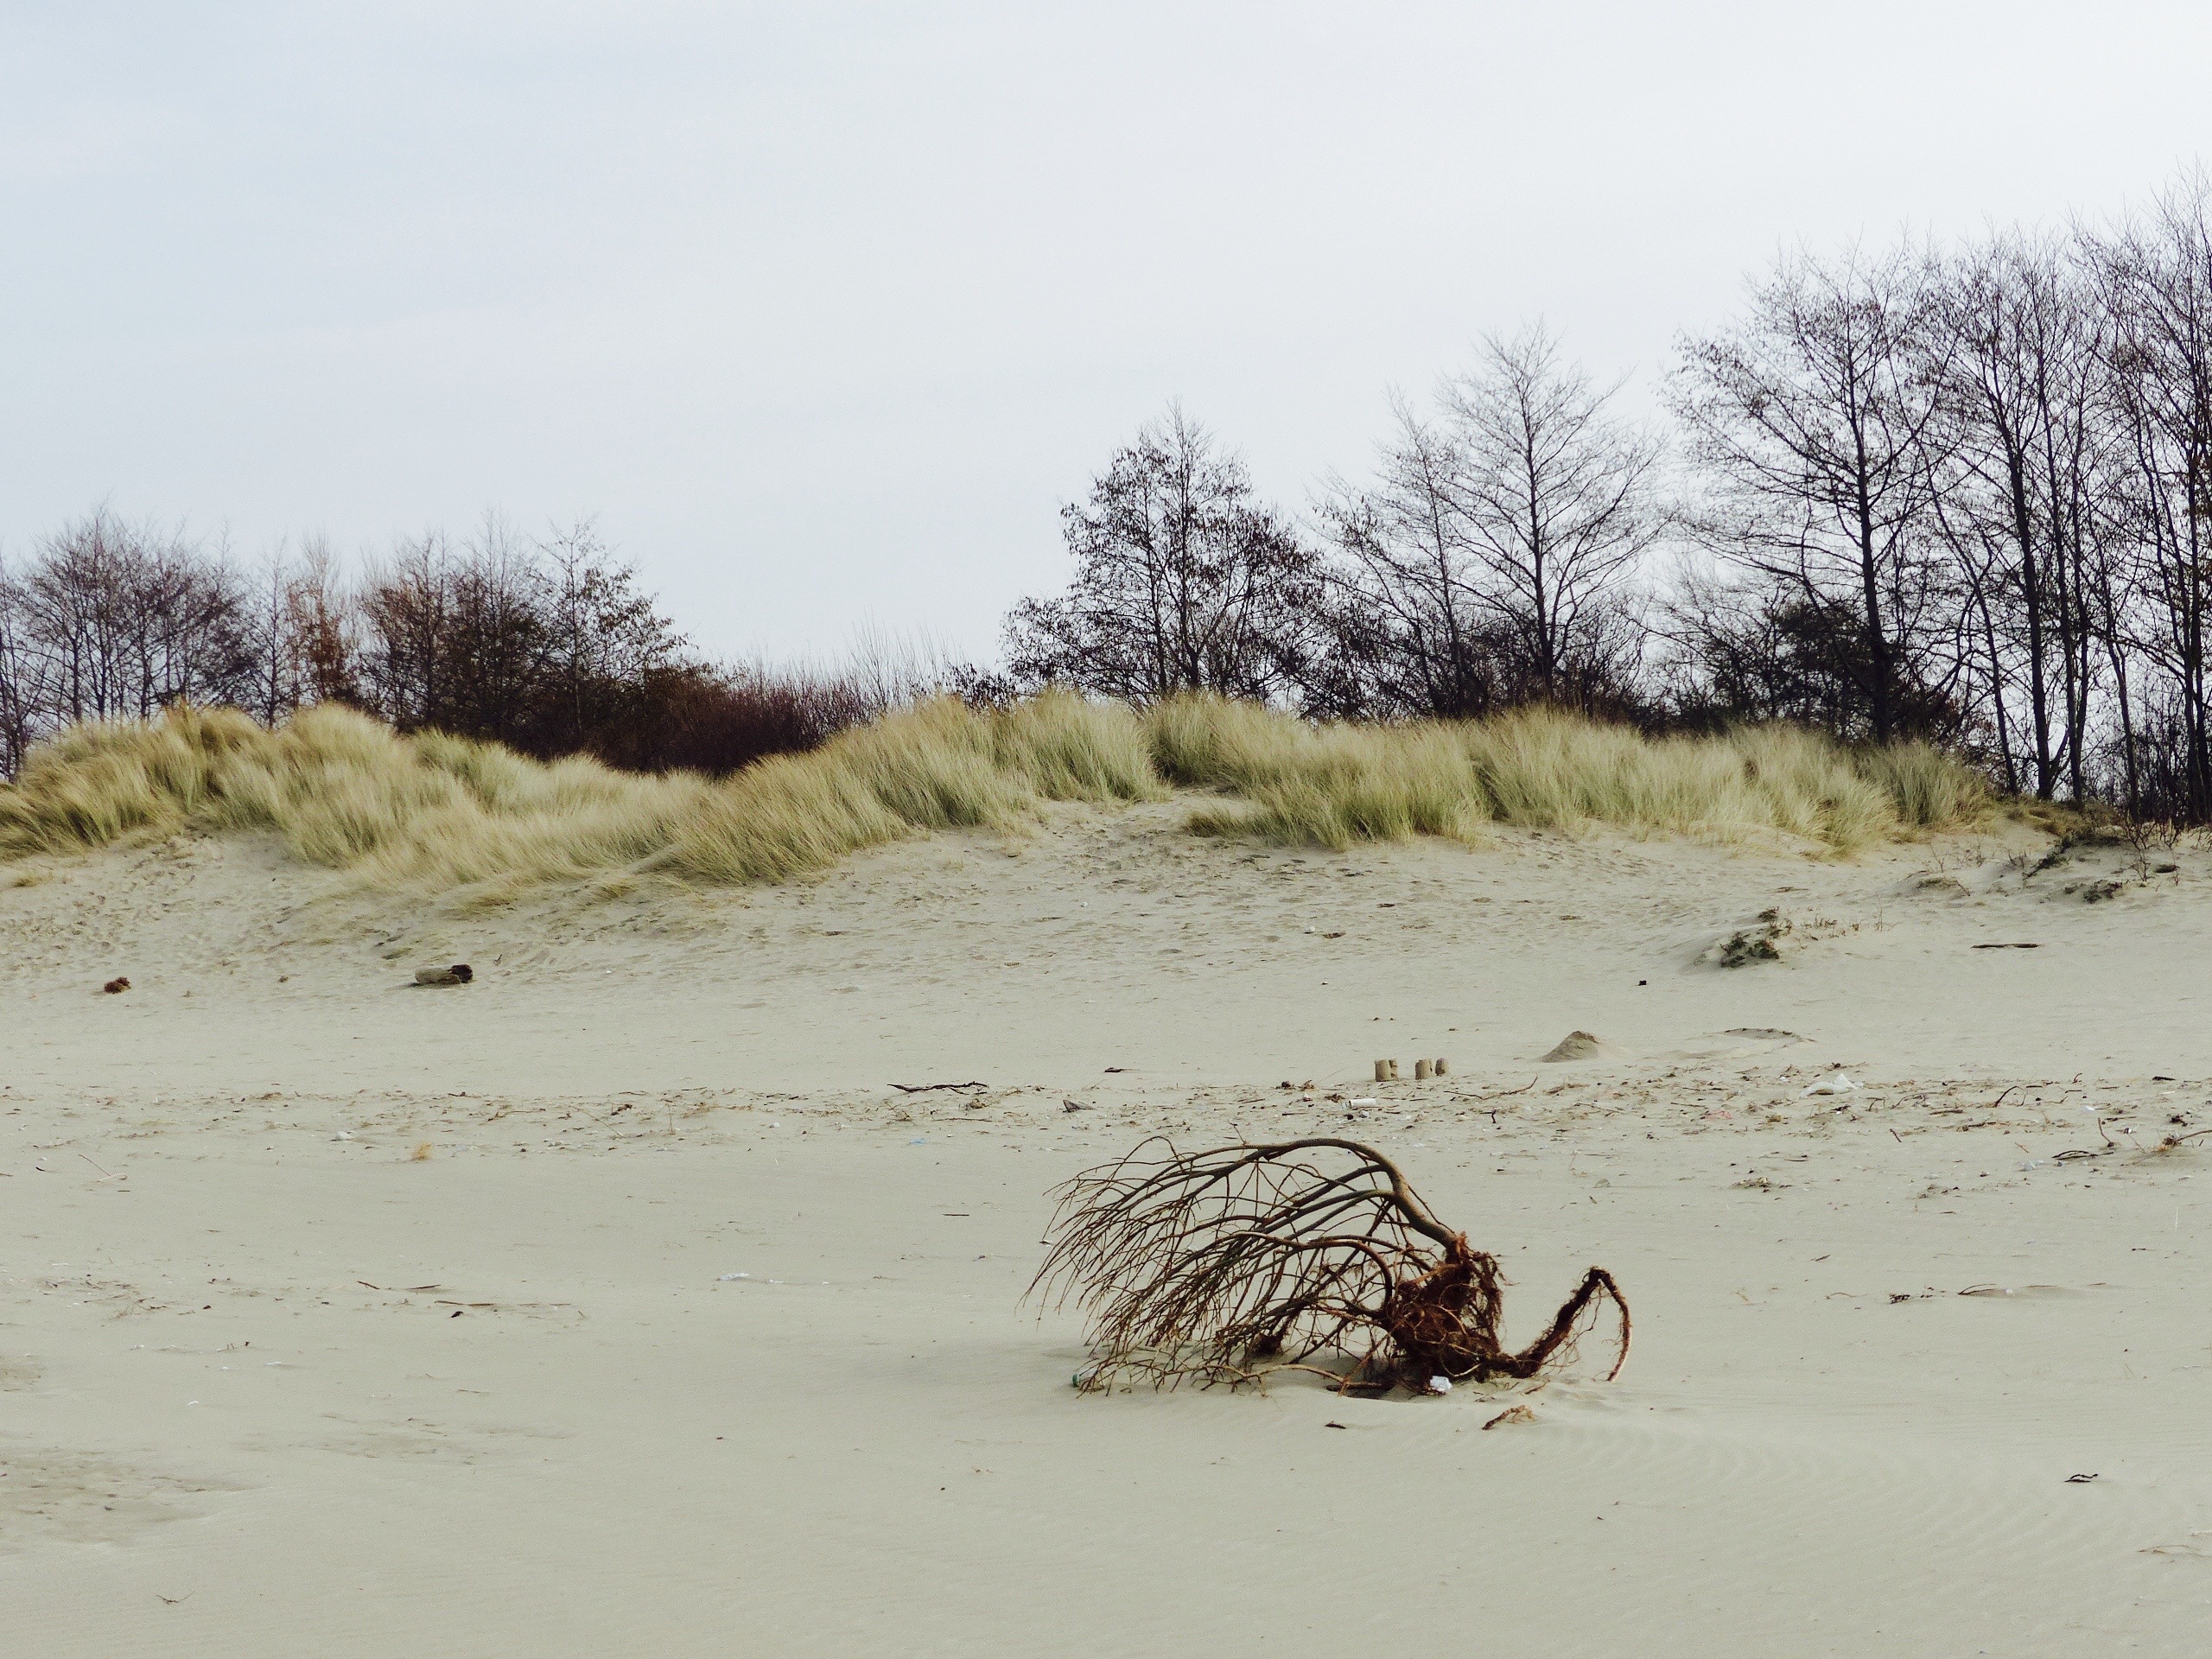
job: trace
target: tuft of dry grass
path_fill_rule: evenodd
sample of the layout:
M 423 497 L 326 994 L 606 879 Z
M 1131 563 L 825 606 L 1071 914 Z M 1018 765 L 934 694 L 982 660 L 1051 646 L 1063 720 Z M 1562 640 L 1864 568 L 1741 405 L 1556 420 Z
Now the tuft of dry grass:
M 770 759 L 717 783 L 688 772 L 645 777 L 617 772 L 588 758 L 540 763 L 494 746 L 429 733 L 410 737 L 343 707 L 318 706 L 271 733 L 235 711 L 177 709 L 156 723 L 80 726 L 33 753 L 16 785 L 0 788 L 0 858 L 95 849 L 129 836 L 272 830 L 305 861 L 354 871 L 378 886 L 455 894 L 465 903 L 496 904 L 543 884 L 614 886 L 651 869 L 715 883 L 777 880 L 829 867 L 855 851 L 924 830 L 960 827 L 1011 828 L 1050 799 L 1128 800 L 1163 797 L 1139 722 L 1128 709 L 1055 692 L 987 715 L 941 698 L 843 734 L 810 754 Z
M 718 782 L 690 773 L 632 775 L 582 758 L 539 763 L 495 746 L 431 733 L 409 736 L 343 707 L 315 707 L 271 732 L 235 711 L 176 709 L 155 723 L 79 726 L 32 753 L 16 784 L 0 787 L 0 859 L 84 851 L 130 837 L 249 830 L 275 831 L 302 861 L 354 872 L 371 883 L 493 905 L 547 883 L 620 891 L 650 872 L 709 884 L 776 880 L 828 868 L 856 851 L 931 830 L 1017 828 L 1052 800 L 1116 803 L 1166 798 L 1173 785 L 1236 798 L 1195 811 L 1192 830 L 1332 846 L 1427 834 L 1473 842 L 1492 823 L 1570 829 L 1591 823 L 1727 837 L 1779 831 L 1847 851 L 1882 836 L 1963 823 L 1984 810 L 1986 792 L 1966 767 L 1916 745 L 1861 753 L 1794 728 L 1764 728 L 1710 739 L 1656 739 L 1551 712 L 1528 711 L 1487 721 L 1318 726 L 1264 708 L 1198 696 L 1168 700 L 1146 711 L 1053 690 L 988 712 L 940 697 L 844 733 L 809 753 L 768 759 Z
M 1315 726 L 1276 711 L 1199 696 L 1164 701 L 1146 716 L 1160 770 L 1174 782 L 1245 796 L 1252 807 L 1202 809 L 1191 824 L 1200 834 L 1247 834 L 1343 849 L 1358 841 L 1430 834 L 1475 841 L 1487 823 L 1572 830 L 1599 823 L 1643 833 L 1699 834 L 1728 840 L 1777 831 L 1848 852 L 1891 834 L 1967 823 L 1985 810 L 1987 791 L 1970 769 L 1922 744 L 1859 751 L 1794 726 L 1745 728 L 1722 736 L 1659 738 L 1550 710 L 1527 709 L 1483 721 Z
M 1156 763 L 1167 779 L 1186 786 L 1221 788 L 1252 801 L 1250 809 L 1209 808 L 1193 813 L 1189 826 L 1199 835 L 1255 835 L 1286 842 L 1312 842 L 1340 849 L 1360 841 L 1392 840 L 1423 834 L 1474 842 L 1493 815 L 1486 800 L 1473 788 L 1465 753 L 1452 728 L 1435 724 L 1395 726 L 1314 725 L 1253 705 L 1192 696 L 1165 701 L 1146 716 Z

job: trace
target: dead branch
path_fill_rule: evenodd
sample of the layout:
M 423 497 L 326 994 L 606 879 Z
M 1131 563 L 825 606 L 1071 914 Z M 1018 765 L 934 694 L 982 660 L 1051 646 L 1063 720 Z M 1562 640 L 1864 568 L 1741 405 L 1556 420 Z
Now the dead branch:
M 1288 1367 L 1320 1371 L 1345 1392 L 1427 1391 L 1435 1379 L 1528 1378 L 1567 1356 L 1606 1302 L 1618 1313 L 1618 1346 L 1608 1378 L 1618 1374 L 1630 1343 L 1630 1311 L 1611 1274 L 1592 1267 L 1540 1337 L 1518 1352 L 1506 1349 L 1499 1335 L 1503 1280 L 1496 1259 L 1435 1218 L 1389 1158 L 1362 1144 L 1328 1136 L 1182 1154 L 1157 1136 L 1119 1160 L 1078 1174 L 1058 1189 L 1047 1255 L 1029 1291 L 1052 1306 L 1071 1300 L 1090 1316 L 1096 1363 L 1079 1377 L 1084 1389 L 1105 1388 L 1122 1375 L 1149 1378 L 1155 1386 L 1243 1384 Z
M 1471 1098 L 1477 1103 L 1507 1097 L 1529 1092 L 1535 1088 L 1541 1078 L 1533 1077 L 1529 1084 L 1515 1089 L 1503 1090 L 1474 1096 Z

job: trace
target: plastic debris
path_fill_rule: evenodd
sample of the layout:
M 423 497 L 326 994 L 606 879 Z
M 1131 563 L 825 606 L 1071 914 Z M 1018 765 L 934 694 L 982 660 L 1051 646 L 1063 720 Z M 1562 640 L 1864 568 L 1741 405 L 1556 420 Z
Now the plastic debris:
M 1802 1096 L 1830 1096 L 1860 1090 L 1864 1087 L 1846 1075 L 1834 1074 L 1814 1082 L 1802 1091 Z
M 1438 1373 L 1428 1379 L 1427 1389 L 1431 1394 L 1440 1395 L 1450 1393 L 1453 1386 L 1451 1378 Z
M 749 1279 L 749 1274 L 740 1272 L 728 1273 L 719 1275 L 718 1282 L 728 1282 Z

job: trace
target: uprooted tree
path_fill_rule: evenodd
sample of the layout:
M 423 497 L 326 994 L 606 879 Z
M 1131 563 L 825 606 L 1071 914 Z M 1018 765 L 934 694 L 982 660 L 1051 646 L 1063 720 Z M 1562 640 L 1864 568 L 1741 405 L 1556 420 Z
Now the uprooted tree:
M 1618 1374 L 1630 1343 L 1629 1307 L 1611 1274 L 1593 1267 L 1538 1338 L 1516 1353 L 1503 1347 L 1499 1332 L 1503 1281 L 1497 1260 L 1436 1219 L 1389 1158 L 1360 1143 L 1330 1137 L 1230 1146 L 1184 1154 L 1157 1136 L 1120 1160 L 1079 1173 L 1058 1190 L 1048 1255 L 1030 1289 L 1054 1306 L 1071 1300 L 1090 1316 L 1096 1363 L 1077 1379 L 1084 1389 L 1107 1388 L 1120 1375 L 1149 1378 L 1155 1386 L 1243 1384 L 1286 1368 L 1312 1371 L 1354 1394 L 1432 1389 L 1434 1379 L 1529 1378 L 1567 1356 L 1609 1303 L 1618 1316 L 1618 1345 L 1608 1378 Z

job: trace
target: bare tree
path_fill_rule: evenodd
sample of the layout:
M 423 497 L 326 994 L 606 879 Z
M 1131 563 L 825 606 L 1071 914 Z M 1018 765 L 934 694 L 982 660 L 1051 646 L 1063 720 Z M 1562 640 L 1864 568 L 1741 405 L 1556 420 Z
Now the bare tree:
M 1220 450 L 1205 429 L 1173 407 L 1164 420 L 1143 429 L 1095 481 L 1089 500 L 1064 509 L 1065 540 L 1077 567 L 1068 592 L 1057 599 L 1022 601 L 1007 620 L 1010 670 L 1026 682 L 1055 681 L 1143 702 L 1187 690 L 1266 699 L 1294 686 L 1310 659 L 1321 585 L 1319 561 L 1287 523 L 1256 499 L 1242 461 Z
M 1460 464 L 1450 479 L 1449 498 L 1482 596 L 1517 636 L 1540 695 L 1555 701 L 1570 671 L 1599 658 L 1607 628 L 1619 615 L 1624 578 L 1656 539 L 1661 525 L 1650 490 L 1660 449 L 1656 439 L 1611 416 L 1607 408 L 1618 387 L 1599 390 L 1580 365 L 1562 363 L 1555 340 L 1539 324 L 1508 339 L 1489 338 L 1475 370 L 1446 384 L 1442 397 Z
M 360 681 L 359 606 L 326 537 L 317 535 L 305 538 L 300 557 L 292 568 L 287 596 L 291 613 L 288 632 L 298 656 L 296 670 L 300 701 L 306 702 L 338 702 L 360 705 L 365 701 Z
M 14 775 L 34 745 L 76 721 L 147 718 L 174 701 L 232 703 L 272 726 L 307 704 L 337 700 L 356 704 L 404 728 L 500 741 L 540 757 L 588 751 L 622 766 L 733 770 L 763 755 L 806 748 L 884 709 L 893 678 L 909 671 L 880 654 L 868 673 L 722 670 L 694 659 L 674 626 L 587 524 L 532 542 L 492 517 L 458 547 L 436 531 L 403 543 L 357 586 L 346 579 L 325 540 L 310 537 L 294 555 L 281 547 L 244 577 L 222 552 L 150 527 L 129 525 L 103 509 L 42 540 L 30 558 L 0 568 L 0 777 Z
M 297 571 L 282 544 L 262 561 L 244 588 L 242 616 L 245 644 L 251 658 L 251 681 L 239 705 L 265 725 L 275 725 L 308 700 Z
M 1616 683 L 1640 651 L 1626 602 L 1628 579 L 1662 529 L 1651 487 L 1660 453 L 1656 439 L 1610 414 L 1614 388 L 1599 388 L 1580 365 L 1562 362 L 1557 340 L 1539 324 L 1510 337 L 1487 337 L 1475 368 L 1440 384 L 1436 416 L 1422 416 L 1401 400 L 1376 481 L 1362 488 L 1338 485 L 1324 510 L 1345 562 L 1357 620 L 1381 632 L 1379 656 L 1395 667 L 1405 688 L 1382 701 L 1429 715 L 1478 715 L 1499 700 L 1588 703 Z
M 677 666 L 686 641 L 637 584 L 633 569 L 614 561 L 593 524 L 585 521 L 555 534 L 537 550 L 545 564 L 543 685 L 535 701 L 533 738 L 538 747 L 561 752 L 582 749 L 620 718 L 639 689 Z
M 39 736 L 52 699 L 46 655 L 35 648 L 26 634 L 27 609 L 25 591 L 3 562 L 0 562 L 0 779 L 16 776 L 33 741 Z
M 2107 525 L 2113 480 L 2106 426 L 2099 413 L 2107 325 L 2066 243 L 2011 233 L 1967 254 L 1946 270 L 1940 291 L 1946 334 L 1954 345 L 1943 387 L 1947 426 L 1931 506 L 1964 583 L 1986 669 L 1990 715 L 2008 778 L 2015 773 L 2007 693 L 2018 683 L 2026 696 L 2027 741 L 2037 796 L 2050 799 L 2063 770 L 2076 798 L 2084 796 L 2084 737 L 2096 665 L 2084 584 Z
M 1709 496 L 1691 514 L 1701 538 L 1719 553 L 1824 607 L 1848 594 L 1863 627 L 1868 680 L 1860 691 L 1872 735 L 1883 741 L 1895 734 L 1900 690 L 1914 673 L 1913 647 L 1934 592 L 1928 556 L 1938 388 L 1950 356 L 1923 256 L 1906 250 L 1875 259 L 1855 251 L 1830 264 L 1801 254 L 1786 257 L 1751 290 L 1749 315 L 1732 329 L 1684 340 L 1670 398 Z
M 371 570 L 358 598 L 363 637 L 359 671 L 362 689 L 371 709 L 404 729 L 435 725 L 448 713 L 450 682 L 461 671 L 453 644 L 451 582 L 452 554 L 442 531 L 401 542 L 389 558 Z
M 2212 181 L 2200 172 L 2171 188 L 2149 215 L 2099 245 L 2100 286 L 2113 327 L 2108 386 L 2129 462 L 2124 512 L 2133 548 L 2126 614 L 2113 620 L 2163 678 L 2169 709 L 2166 721 L 2180 750 L 2173 772 L 2173 797 L 2159 807 L 2201 823 L 2212 817 L 2212 706 L 2208 706 L 2208 624 L 2212 624 Z M 2130 709 L 2124 734 L 2133 796 L 2137 738 Z
M 1321 511 L 1343 558 L 1338 584 L 1342 601 L 1334 616 L 1328 712 L 1351 715 L 1374 712 L 1459 717 L 1486 715 L 1500 699 L 1503 651 L 1469 560 L 1456 513 L 1454 482 L 1462 461 L 1452 437 L 1400 398 L 1393 398 L 1396 430 L 1382 448 L 1378 477 L 1369 486 L 1335 483 Z
M 457 549 L 439 533 L 403 543 L 367 583 L 359 600 L 365 639 L 362 678 L 378 711 L 405 730 L 427 728 L 512 743 L 524 741 L 548 652 L 550 577 L 536 550 L 496 516 L 487 515 L 475 533 Z
M 36 683 L 48 722 L 149 717 L 171 702 L 234 701 L 251 674 L 240 583 L 227 564 L 173 532 L 129 524 L 104 507 L 44 539 L 33 560 L 11 583 L 12 652 L 22 664 L 19 683 Z

